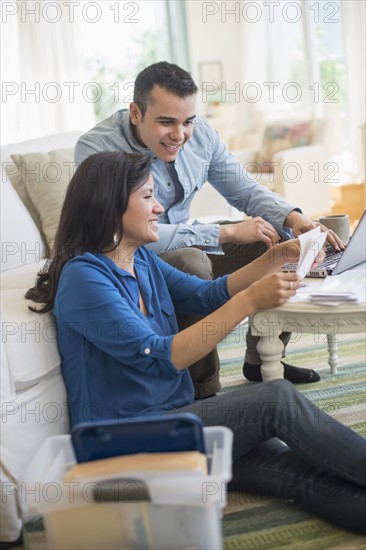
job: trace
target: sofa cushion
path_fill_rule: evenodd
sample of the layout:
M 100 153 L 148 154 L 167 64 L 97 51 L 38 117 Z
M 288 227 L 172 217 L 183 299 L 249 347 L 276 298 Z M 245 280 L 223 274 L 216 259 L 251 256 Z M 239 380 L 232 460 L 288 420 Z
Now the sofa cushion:
M 2 490 L 2 500 L 0 508 L 0 542 L 3 543 L 9 543 L 17 540 L 21 532 L 22 522 L 20 515 L 19 506 L 17 500 L 17 483 L 14 479 L 10 478 L 8 474 L 0 464 L 0 482 Z
M 1 342 L 1 353 L 0 357 L 1 361 L 0 378 L 0 399 L 1 403 L 5 400 L 10 398 L 15 394 L 15 390 L 9 367 L 5 349 L 5 345 L 2 337 Z M 2 308 L 1 309 L 1 320 L 3 316 Z M 2 334 L 3 337 L 3 331 Z
M 273 172 L 273 165 L 270 164 L 273 162 L 273 156 L 278 152 L 284 150 L 307 145 L 311 142 L 311 130 L 312 126 L 311 121 L 305 121 L 292 124 L 286 124 L 280 123 L 268 125 L 265 130 L 263 137 L 262 146 L 256 157 L 256 162 L 260 167 L 263 172 Z
M 10 290 L 19 289 L 27 289 L 32 287 L 35 283 L 37 274 L 43 267 L 46 261 L 47 260 L 42 259 L 42 260 L 35 262 L 25 264 L 14 269 L 8 270 L 1 272 L 0 279 L 0 283 L 1 290 L 12 289 Z
M 4 343 L 8 366 L 15 391 L 23 390 L 61 371 L 60 365 L 61 361 L 57 346 L 55 321 L 52 313 L 39 314 L 30 311 L 27 306 L 34 303 L 23 298 L 27 289 L 2 290 L 2 342 Z
M 61 209 L 68 184 L 74 172 L 73 148 L 49 151 L 51 152 L 47 153 L 36 152 L 32 153 L 10 155 L 16 166 L 14 173 L 9 173 L 10 180 L 17 191 L 44 237 L 49 246 L 53 243 L 59 220 Z
M 2 183 L 1 192 L 1 272 L 15 268 L 26 264 L 40 261 L 44 254 L 44 244 L 40 233 L 29 213 L 12 186 L 6 178 Z
M 10 476 L 20 482 L 22 477 L 34 455 L 45 440 L 52 435 L 66 434 L 69 430 L 69 420 L 66 390 L 61 374 L 57 374 L 49 379 L 43 381 L 24 392 L 18 394 L 10 400 L 3 402 L 1 412 L 1 418 L 2 436 L 0 441 L 1 459 L 2 464 Z
M 65 132 L 43 136 L 39 138 L 30 139 L 25 141 L 1 145 L 1 158 L 3 165 L 3 171 L 8 172 L 7 166 L 11 161 L 11 154 L 23 154 L 34 151 L 46 152 L 52 150 L 74 147 L 77 141 L 83 132 L 79 131 L 72 131 L 68 132 Z

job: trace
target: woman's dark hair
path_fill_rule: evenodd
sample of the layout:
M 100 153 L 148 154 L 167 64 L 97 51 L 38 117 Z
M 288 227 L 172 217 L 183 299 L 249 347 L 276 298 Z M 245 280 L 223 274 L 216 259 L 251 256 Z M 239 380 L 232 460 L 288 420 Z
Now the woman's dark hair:
M 192 95 L 197 93 L 198 89 L 190 74 L 185 70 L 174 64 L 163 61 L 151 65 L 142 70 L 137 76 L 135 81 L 133 101 L 138 105 L 143 118 L 144 117 L 153 87 L 156 85 L 182 98 Z
M 152 160 L 151 156 L 136 154 L 128 154 L 120 152 L 107 152 L 93 154 L 81 163 L 71 180 L 67 190 L 54 243 L 50 255 L 49 260 L 37 276 L 36 285 L 27 291 L 26 298 L 45 305 L 39 309 L 29 306 L 32 311 L 43 313 L 52 310 L 61 271 L 66 262 L 74 256 L 87 252 L 97 252 L 114 250 L 118 243 L 111 247 L 116 233 L 120 242 L 123 233 L 122 220 L 122 215 L 126 212 L 129 198 L 132 192 L 145 183 L 150 173 Z

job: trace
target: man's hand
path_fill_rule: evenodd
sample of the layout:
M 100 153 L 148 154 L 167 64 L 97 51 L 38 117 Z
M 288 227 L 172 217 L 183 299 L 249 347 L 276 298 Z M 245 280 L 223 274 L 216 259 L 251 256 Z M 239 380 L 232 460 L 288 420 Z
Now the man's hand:
M 321 231 L 328 233 L 327 240 L 334 249 L 338 251 L 345 249 L 345 245 L 343 242 L 334 231 L 330 230 L 321 224 L 313 221 L 308 218 L 302 214 L 296 211 L 291 211 L 284 222 L 284 226 L 291 228 L 295 237 L 302 233 L 304 233 L 318 226 L 320 227 Z
M 275 228 L 271 224 L 260 217 L 256 217 L 239 223 L 229 224 L 221 224 L 219 227 L 219 240 L 222 244 L 227 243 L 248 244 L 260 241 L 265 243 L 268 249 L 275 245 L 279 242 L 280 237 Z

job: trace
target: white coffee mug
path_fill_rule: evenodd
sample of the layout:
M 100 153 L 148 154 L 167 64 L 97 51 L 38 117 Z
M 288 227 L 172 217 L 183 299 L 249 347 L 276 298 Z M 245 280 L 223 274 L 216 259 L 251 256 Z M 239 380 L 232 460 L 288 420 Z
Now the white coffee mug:
M 350 225 L 349 218 L 348 214 L 341 214 L 339 215 L 323 216 L 319 217 L 319 222 L 323 225 L 329 229 L 334 231 L 346 245 L 350 238 Z

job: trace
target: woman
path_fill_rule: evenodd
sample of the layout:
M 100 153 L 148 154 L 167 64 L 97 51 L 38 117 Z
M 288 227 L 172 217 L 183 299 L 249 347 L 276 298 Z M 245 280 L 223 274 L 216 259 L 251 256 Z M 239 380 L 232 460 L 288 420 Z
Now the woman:
M 50 262 L 39 276 L 35 287 L 26 293 L 28 298 L 45 304 L 38 311 L 53 311 L 57 320 L 58 337 L 72 423 L 110 418 L 120 419 L 172 411 L 189 411 L 201 417 L 206 425 L 226 425 L 234 431 L 232 488 L 294 499 L 308 510 L 341 527 L 365 533 L 365 440 L 321 411 L 285 380 L 276 380 L 195 402 L 193 388 L 187 367 L 208 353 L 244 318 L 258 309 L 279 306 L 295 293 L 300 284 L 295 274 L 278 273 L 280 266 L 299 257 L 299 242 L 295 240 L 276 245 L 250 265 L 214 281 L 204 281 L 172 268 L 142 245 L 158 240 L 158 216 L 164 210 L 155 199 L 149 157 L 119 153 L 98 153 L 87 158 L 78 168 L 68 188 Z M 207 314 L 203 320 L 177 334 L 175 312 Z

